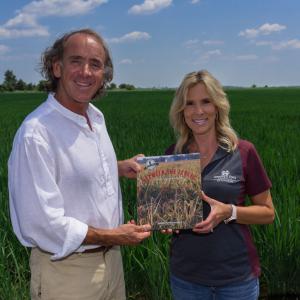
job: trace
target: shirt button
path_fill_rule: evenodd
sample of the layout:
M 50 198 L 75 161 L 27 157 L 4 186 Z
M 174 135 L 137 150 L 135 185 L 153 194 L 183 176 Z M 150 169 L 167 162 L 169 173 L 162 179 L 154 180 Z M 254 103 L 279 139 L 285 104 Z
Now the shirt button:
M 103 185 L 104 185 L 105 181 L 105 180 L 104 176 L 101 176 L 100 179 L 100 184 Z

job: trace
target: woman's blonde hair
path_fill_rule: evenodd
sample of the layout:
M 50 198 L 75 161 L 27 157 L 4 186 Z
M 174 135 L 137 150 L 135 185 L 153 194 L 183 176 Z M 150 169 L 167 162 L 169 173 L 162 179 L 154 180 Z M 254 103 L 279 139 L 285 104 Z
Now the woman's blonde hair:
M 231 126 L 229 118 L 230 105 L 222 86 L 217 79 L 212 76 L 207 70 L 202 70 L 197 72 L 192 72 L 186 75 L 176 92 L 171 106 L 169 115 L 171 124 L 178 138 L 175 148 L 175 153 L 181 153 L 184 147 L 188 145 L 193 139 L 193 135 L 191 130 L 187 125 L 184 118 L 184 109 L 186 105 L 187 96 L 189 89 L 200 83 L 204 84 L 212 102 L 215 106 L 217 110 L 217 115 L 215 120 L 217 139 L 220 146 L 224 148 L 229 152 L 230 152 L 236 149 L 238 141 L 237 135 Z

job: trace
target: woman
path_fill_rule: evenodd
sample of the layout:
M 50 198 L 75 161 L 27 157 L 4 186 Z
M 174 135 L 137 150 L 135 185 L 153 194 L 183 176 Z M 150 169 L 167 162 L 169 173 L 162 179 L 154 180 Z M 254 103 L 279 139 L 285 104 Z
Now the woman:
M 170 110 L 170 118 L 171 124 L 178 136 L 177 143 L 167 150 L 167 154 L 178 153 L 201 152 L 201 169 L 204 206 L 204 221 L 196 224 L 192 231 L 182 231 L 178 234 L 174 234 L 172 239 L 170 263 L 171 273 L 171 288 L 175 300 L 196 299 L 252 300 L 258 298 L 259 290 L 258 278 L 260 274 L 260 268 L 257 253 L 250 234 L 248 224 L 268 224 L 274 220 L 274 209 L 270 192 L 271 183 L 264 169 L 260 159 L 254 147 L 250 142 L 238 139 L 237 135 L 231 127 L 229 119 L 229 103 L 221 85 L 210 73 L 204 70 L 187 74 L 183 80 L 177 91 Z M 247 194 L 252 202 L 251 206 L 244 206 Z

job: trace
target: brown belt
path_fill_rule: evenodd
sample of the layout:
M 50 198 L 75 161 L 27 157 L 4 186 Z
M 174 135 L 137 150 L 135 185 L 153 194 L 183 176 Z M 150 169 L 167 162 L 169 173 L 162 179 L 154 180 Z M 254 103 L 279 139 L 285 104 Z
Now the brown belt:
M 92 253 L 101 253 L 101 252 L 105 254 L 113 247 L 111 246 L 103 246 L 99 247 L 90 249 L 87 249 L 83 252 L 72 252 L 75 253 L 85 254 Z M 40 251 L 44 253 L 49 255 L 53 255 L 54 254 L 43 250 L 39 248 L 38 247 L 39 251 Z
M 83 253 L 82 251 L 82 254 L 89 253 L 96 253 L 101 252 L 105 253 L 111 249 L 113 247 L 111 246 L 103 246 L 99 247 L 90 249 L 86 249 Z

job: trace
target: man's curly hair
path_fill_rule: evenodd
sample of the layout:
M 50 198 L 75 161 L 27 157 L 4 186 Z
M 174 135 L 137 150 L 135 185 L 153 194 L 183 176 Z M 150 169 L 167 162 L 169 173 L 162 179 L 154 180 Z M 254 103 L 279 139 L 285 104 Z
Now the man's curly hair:
M 41 58 L 41 72 L 42 76 L 46 79 L 46 87 L 48 92 L 56 92 L 58 86 L 59 78 L 55 77 L 53 70 L 53 62 L 58 60 L 62 60 L 64 55 L 65 45 L 68 39 L 72 36 L 76 34 L 84 34 L 89 35 L 93 37 L 103 46 L 105 54 L 104 71 L 104 75 L 103 84 L 96 93 L 93 97 L 94 98 L 103 96 L 108 85 L 111 81 L 113 77 L 113 65 L 111 57 L 107 46 L 102 37 L 98 33 L 88 28 L 78 30 L 69 32 L 65 34 L 54 42 L 54 44 L 43 52 Z

